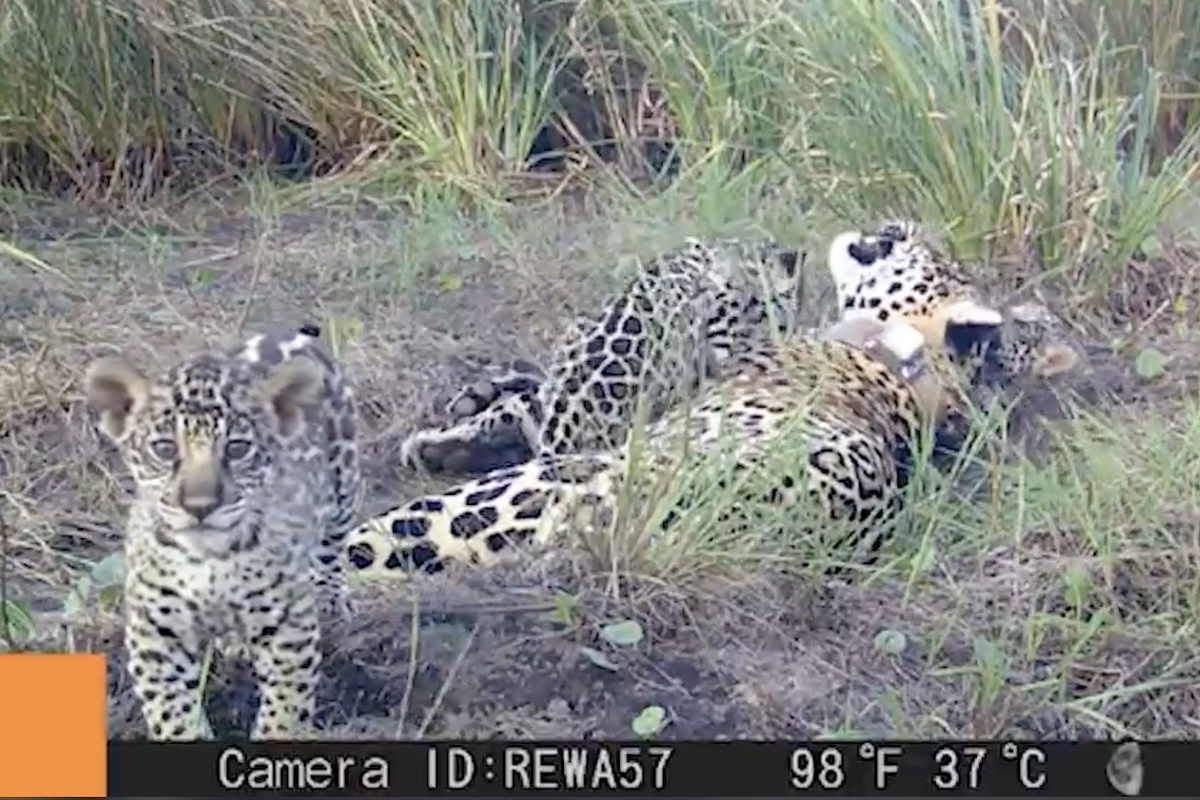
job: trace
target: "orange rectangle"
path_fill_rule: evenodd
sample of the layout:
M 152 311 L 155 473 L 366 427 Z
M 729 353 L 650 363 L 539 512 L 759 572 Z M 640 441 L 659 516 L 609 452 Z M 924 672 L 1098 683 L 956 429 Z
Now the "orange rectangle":
M 104 656 L 99 654 L 0 654 L 0 797 L 106 797 L 106 681 Z

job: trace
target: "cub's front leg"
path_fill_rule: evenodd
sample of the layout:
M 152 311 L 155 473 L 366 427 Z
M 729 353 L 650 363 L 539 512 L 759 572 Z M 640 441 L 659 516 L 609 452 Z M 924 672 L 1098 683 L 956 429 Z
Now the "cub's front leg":
M 314 736 L 314 721 L 317 683 L 321 664 L 320 641 L 320 615 L 316 593 L 299 590 L 295 590 L 273 603 L 265 602 L 249 611 L 248 630 L 253 662 L 260 690 L 260 704 L 251 735 L 252 739 L 305 739 Z
M 134 576 L 126 584 L 126 614 L 125 637 L 128 658 L 127 669 L 132 679 L 134 691 L 140 702 L 150 738 L 154 740 L 200 740 L 213 738 L 211 727 L 204 711 L 200 694 L 203 643 L 194 605 L 189 605 L 184 597 L 172 588 L 150 585 Z

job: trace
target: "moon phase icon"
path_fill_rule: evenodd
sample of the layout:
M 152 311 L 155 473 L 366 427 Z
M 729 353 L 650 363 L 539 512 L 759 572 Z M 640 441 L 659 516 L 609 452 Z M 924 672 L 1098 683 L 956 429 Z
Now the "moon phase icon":
M 1140 795 L 1144 773 L 1139 745 L 1134 740 L 1122 744 L 1115 749 L 1108 762 L 1106 772 L 1110 785 L 1124 796 L 1131 797 Z

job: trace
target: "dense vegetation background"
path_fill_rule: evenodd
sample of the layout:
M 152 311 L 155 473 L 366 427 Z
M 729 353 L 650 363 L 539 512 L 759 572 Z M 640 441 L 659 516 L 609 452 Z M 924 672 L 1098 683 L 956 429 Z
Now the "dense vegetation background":
M 896 207 L 944 221 L 956 243 L 978 253 L 996 241 L 1037 255 L 1043 270 L 1067 265 L 1098 294 L 1112 288 L 1196 169 L 1195 111 L 1200 8 L 1186 0 L 670 0 L 300 0 L 16 0 L 0 10 L 0 177 L 5 185 L 40 192 L 71 192 L 86 200 L 145 199 L 166 188 L 180 192 L 264 167 L 286 177 L 333 176 L 410 195 L 446 190 L 490 200 L 615 174 L 641 187 L 667 176 L 743 177 L 786 186 L 799 200 L 870 211 Z

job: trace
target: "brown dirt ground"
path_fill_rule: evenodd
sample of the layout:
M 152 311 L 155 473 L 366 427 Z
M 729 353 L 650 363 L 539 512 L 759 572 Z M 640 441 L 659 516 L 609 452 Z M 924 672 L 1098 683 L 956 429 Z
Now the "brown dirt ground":
M 113 613 L 96 608 L 90 621 L 60 628 L 63 591 L 85 563 L 115 550 L 128 481 L 114 455 L 89 426 L 76 383 L 88 359 L 114 349 L 160 365 L 206 341 L 221 343 L 261 325 L 321 317 L 362 323 L 344 352 L 364 399 L 370 513 L 427 487 L 395 466 L 399 441 L 467 371 L 462 358 L 542 355 L 558 318 L 589 307 L 612 282 L 588 251 L 653 252 L 642 232 L 633 229 L 619 247 L 603 239 L 604 221 L 575 224 L 568 212 L 555 212 L 555 232 L 531 243 L 468 226 L 411 233 L 398 221 L 377 215 L 282 215 L 268 227 L 219 219 L 199 227 L 141 226 L 136 233 L 78 233 L 69 241 L 58 230 L 19 229 L 20 240 L 68 275 L 69 281 L 5 266 L 0 351 L 0 475 L 9 529 L 8 573 L 16 592 L 43 616 L 43 646 L 95 649 L 110 653 L 112 735 L 140 737 L 142 728 L 123 673 Z M 701 602 L 678 592 L 626 587 L 619 602 L 607 580 L 566 557 L 427 582 L 418 603 L 404 589 L 364 596 L 360 624 L 331 645 L 322 700 L 323 724 L 332 737 L 629 737 L 634 714 L 650 703 L 669 710 L 668 737 L 812 737 L 834 731 L 915 736 L 1088 735 L 1094 730 L 1086 715 L 1025 705 L 1019 690 L 986 707 L 971 702 L 962 676 L 931 676 L 923 659 L 938 639 L 942 660 L 971 645 L 957 633 L 944 642 L 928 609 L 955 602 L 952 589 L 932 589 L 914 603 L 898 580 L 801 593 L 769 581 L 713 593 Z M 1130 374 L 1128 360 L 1097 344 L 1088 369 L 1073 387 L 1091 402 L 1156 403 L 1184 386 L 1145 387 Z M 1002 563 L 973 590 L 979 604 L 964 614 L 1017 614 Z M 250 706 L 245 681 L 220 681 L 214 706 L 215 721 L 245 730 Z M 632 615 L 645 622 L 649 637 L 638 647 L 619 649 L 598 642 L 598 624 Z M 917 644 L 900 657 L 883 654 L 871 645 L 877 632 L 901 626 Z M 579 597 L 575 622 L 568 628 L 545 619 L 560 591 Z M 1123 721 L 1132 730 L 1159 730 L 1163 707 L 1150 702 Z M 620 669 L 602 670 L 581 657 L 581 644 L 603 649 Z M 1154 673 L 1155 663 L 1113 664 L 1130 682 Z M 1160 339 L 1159 348 L 1194 362 L 1189 343 Z M 419 608 L 416 669 L 410 672 L 414 608 Z M 1027 585 L 1041 587 L 1054 567 L 1049 565 Z M 1039 590 L 1019 601 L 1034 609 Z M 1161 697 L 1161 703 L 1181 703 L 1182 694 Z M 1186 718 L 1190 710 L 1178 706 L 1169 716 Z M 1044 396 L 1032 407 L 1054 409 Z M 440 238 L 428 247 L 418 237 Z

